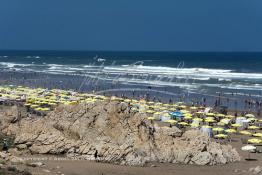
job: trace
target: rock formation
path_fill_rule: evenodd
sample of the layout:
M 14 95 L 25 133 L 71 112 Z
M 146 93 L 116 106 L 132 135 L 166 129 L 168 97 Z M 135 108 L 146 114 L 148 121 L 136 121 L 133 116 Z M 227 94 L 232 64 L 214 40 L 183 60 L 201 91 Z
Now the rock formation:
M 17 115 L 17 108 L 13 108 L 9 114 L 3 113 L 1 130 L 8 135 L 15 135 L 15 144 L 18 149 L 29 149 L 32 153 L 49 154 L 64 154 L 70 157 L 75 157 L 90 160 L 127 165 L 141 166 L 148 162 L 166 162 L 187 164 L 208 165 L 224 164 L 240 160 L 240 158 L 236 150 L 229 145 L 221 145 L 210 140 L 207 135 L 195 130 L 191 130 L 183 133 L 176 127 L 160 127 L 157 123 L 146 120 L 146 115 L 132 111 L 127 103 L 107 102 L 97 102 L 93 104 L 80 104 L 72 106 L 59 106 L 45 117 L 40 117 L 32 119 L 27 119 L 26 117 L 15 123 L 10 122 L 7 117 Z

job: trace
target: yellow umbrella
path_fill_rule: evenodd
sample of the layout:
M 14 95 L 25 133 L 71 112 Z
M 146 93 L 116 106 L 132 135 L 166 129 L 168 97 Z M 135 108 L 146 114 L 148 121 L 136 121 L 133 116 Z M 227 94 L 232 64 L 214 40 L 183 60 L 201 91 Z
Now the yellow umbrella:
M 227 115 L 224 117 L 231 118 L 235 118 L 235 116 L 231 115 Z
M 260 128 L 256 126 L 249 126 L 248 129 L 255 130 Z
M 146 119 L 151 120 L 155 120 L 155 118 L 153 117 L 149 117 Z
M 228 129 L 226 130 L 225 131 L 225 132 L 230 133 L 236 133 L 236 130 L 234 129 Z
M 189 108 L 192 110 L 195 110 L 199 108 L 196 107 L 194 106 Z
M 188 123 L 184 122 L 180 122 L 177 124 L 182 125 L 188 125 Z
M 213 128 L 211 126 L 207 125 L 203 125 L 202 128 Z
M 42 111 L 49 111 L 51 109 L 49 108 L 42 108 Z
M 155 112 L 154 115 L 160 115 L 162 113 L 158 112 Z
M 189 113 L 189 111 L 185 110 L 180 110 L 181 113 L 186 114 L 184 113 Z
M 257 133 L 253 134 L 253 136 L 258 137 L 262 137 L 262 133 Z
M 199 112 L 196 112 L 196 114 L 203 114 L 205 113 L 201 111 L 197 111 Z
M 31 105 L 30 107 L 34 108 L 39 107 L 39 105 Z
M 213 119 L 205 119 L 205 122 L 210 123 L 212 123 L 217 122 Z
M 250 139 L 249 138 L 248 143 L 258 144 L 262 142 L 262 140 L 258 139 Z
M 215 115 L 218 117 L 225 117 L 225 115 L 223 114 L 219 114 L 221 113 Z
M 152 114 L 156 111 L 151 110 L 147 110 L 146 113 Z
M 207 113 L 207 116 L 214 116 L 216 114 L 212 113 Z
M 214 136 L 216 138 L 220 138 L 224 139 L 228 137 L 227 135 L 223 134 L 219 134 Z
M 231 124 L 232 127 L 241 127 L 241 125 L 239 124 Z
M 222 122 L 218 122 L 217 125 L 220 126 L 224 126 L 226 124 Z
M 173 124 L 178 122 L 175 120 L 173 120 L 169 119 L 171 120 L 166 120 L 165 123 L 168 123 Z
M 253 118 L 256 117 L 252 114 L 246 114 L 245 116 L 249 118 Z
M 151 105 L 152 104 L 154 104 L 154 102 L 150 102 L 152 101 L 148 102 L 147 103 Z
M 241 131 L 238 133 L 245 135 L 252 135 L 252 133 L 247 131 Z
M 129 99 L 125 99 L 124 102 L 128 102 L 127 103 L 132 101 Z
M 189 120 L 193 118 L 192 116 L 186 116 L 183 118 Z
M 189 124 L 193 127 L 199 127 L 199 124 L 195 123 L 194 123 Z
M 224 130 L 225 129 L 221 128 L 217 127 L 218 128 L 214 128 L 211 130 L 220 132 Z
M 179 108 L 184 109 L 187 107 L 184 105 L 180 105 L 182 106 L 178 106 Z

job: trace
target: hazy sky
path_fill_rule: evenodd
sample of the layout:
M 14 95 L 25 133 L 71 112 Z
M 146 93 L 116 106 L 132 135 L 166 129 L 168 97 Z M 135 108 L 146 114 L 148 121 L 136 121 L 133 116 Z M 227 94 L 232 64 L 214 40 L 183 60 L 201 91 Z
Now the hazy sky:
M 262 0 L 1 0 L 0 5 L 0 49 L 16 49 L 81 50 L 154 50 L 187 51 L 262 51 Z

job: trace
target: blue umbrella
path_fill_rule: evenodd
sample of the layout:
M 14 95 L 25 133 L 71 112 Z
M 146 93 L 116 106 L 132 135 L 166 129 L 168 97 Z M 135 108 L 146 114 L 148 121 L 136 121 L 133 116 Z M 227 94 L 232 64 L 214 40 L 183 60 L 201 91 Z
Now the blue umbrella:
M 180 111 L 177 111 L 173 112 L 168 113 L 174 118 L 182 118 L 183 116 L 183 115 Z

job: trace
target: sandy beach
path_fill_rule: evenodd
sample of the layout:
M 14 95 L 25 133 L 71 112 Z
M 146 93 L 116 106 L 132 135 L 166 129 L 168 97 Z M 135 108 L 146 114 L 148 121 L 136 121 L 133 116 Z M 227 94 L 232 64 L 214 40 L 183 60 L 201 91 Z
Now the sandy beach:
M 101 95 L 77 93 L 73 91 L 59 90 L 37 89 L 19 86 L 15 87 L 8 87 L 4 86 L 1 90 L 1 112 L 2 118 L 1 123 L 2 133 L 15 138 L 13 148 L 10 148 L 11 156 L 17 156 L 17 159 L 28 163 L 16 164 L 18 168 L 26 169 L 34 174 L 68 174 L 72 175 L 97 174 L 175 174 L 193 174 L 197 173 L 206 174 L 253 174 L 251 169 L 261 165 L 262 157 L 260 152 L 262 148 L 260 139 L 254 135 L 260 133 L 260 118 L 256 118 L 253 114 L 246 114 L 239 118 L 232 113 L 222 114 L 210 108 L 208 112 L 203 112 L 206 107 L 198 106 L 191 106 L 181 102 L 170 104 L 141 100 L 114 97 L 108 97 Z M 133 148 L 142 150 L 137 153 L 131 151 L 130 155 L 136 153 L 136 157 L 121 158 L 126 155 L 125 150 L 129 152 L 129 146 L 124 146 L 123 142 L 129 143 L 134 138 Z M 251 160 L 247 160 L 249 152 L 240 150 L 245 144 L 255 145 L 257 151 L 250 153 Z M 249 125 L 237 124 L 238 120 L 244 118 L 249 121 Z M 25 166 L 29 163 L 41 162 L 41 166 L 37 167 Z M 118 144 L 123 144 L 120 155 L 114 155 L 115 149 L 119 150 Z M 108 141 L 116 144 L 107 144 L 113 151 L 103 152 Z M 209 131 L 202 128 L 213 128 L 212 135 Z M 216 128 L 220 128 L 224 132 L 216 133 Z M 191 155 L 181 159 L 182 154 Z M 129 123 L 126 129 L 125 121 Z M 195 119 L 201 123 L 194 123 Z M 152 152 L 157 157 L 151 156 Z M 220 159 L 215 158 L 220 154 Z M 165 112 L 169 110 L 177 112 Z M 168 163 L 171 159 L 174 163 Z M 206 155 L 211 157 L 200 157 Z

